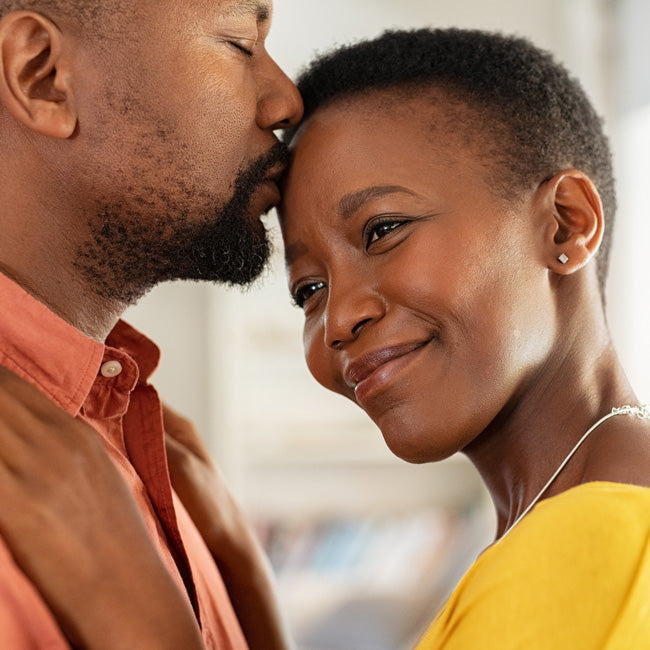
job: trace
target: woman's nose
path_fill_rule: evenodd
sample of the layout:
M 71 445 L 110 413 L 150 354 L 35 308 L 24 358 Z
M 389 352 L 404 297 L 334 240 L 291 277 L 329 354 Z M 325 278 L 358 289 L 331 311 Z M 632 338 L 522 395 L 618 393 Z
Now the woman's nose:
M 330 285 L 324 327 L 325 344 L 330 348 L 339 349 L 349 342 L 356 340 L 364 329 L 381 318 L 385 312 L 383 300 L 371 290 L 365 289 L 358 283 L 350 283 L 339 289 Z

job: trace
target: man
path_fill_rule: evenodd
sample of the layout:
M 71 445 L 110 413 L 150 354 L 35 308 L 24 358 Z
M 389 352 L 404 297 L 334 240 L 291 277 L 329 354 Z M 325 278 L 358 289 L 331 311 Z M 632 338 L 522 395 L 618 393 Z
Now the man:
M 275 181 L 287 158 L 273 131 L 299 121 L 302 108 L 298 91 L 264 50 L 272 6 L 264 0 L 85 0 L 0 0 L 0 223 L 0 365 L 26 380 L 29 385 L 3 370 L 0 374 L 0 434 L 3 441 L 0 494 L 5 512 L 0 527 L 15 556 L 0 543 L 0 642 L 8 648 L 68 647 L 66 640 L 89 647 L 216 648 L 281 647 L 286 643 L 267 595 L 270 587 L 254 542 L 189 426 L 171 412 L 166 413 L 175 480 L 190 505 L 200 491 L 184 469 L 194 463 L 222 492 L 227 511 L 218 533 L 202 528 L 207 546 L 170 484 L 160 402 L 148 379 L 157 364 L 158 352 L 154 345 L 118 319 L 121 313 L 158 282 L 178 278 L 247 284 L 259 275 L 270 253 L 260 216 L 280 199 Z M 38 593 L 24 572 L 52 571 L 57 544 L 79 550 L 74 564 L 53 567 L 62 574 L 55 590 Z M 109 586 L 132 579 L 130 600 Z M 82 597 L 94 583 L 99 601 L 93 605 Z M 144 571 L 155 578 L 142 585 L 132 576 Z M 101 609 L 109 607 L 114 625 L 107 625 Z M 215 513 L 192 509 L 195 521 Z M 75 582 L 86 581 L 75 600 Z M 50 461 L 43 472 L 43 453 Z

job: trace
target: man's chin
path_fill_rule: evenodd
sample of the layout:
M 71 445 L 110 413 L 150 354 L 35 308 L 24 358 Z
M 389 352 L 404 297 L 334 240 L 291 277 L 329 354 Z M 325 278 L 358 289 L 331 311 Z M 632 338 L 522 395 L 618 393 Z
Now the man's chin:
M 238 246 L 231 245 L 228 252 L 224 251 L 221 260 L 210 269 L 202 269 L 206 273 L 201 277 L 220 283 L 244 289 L 248 288 L 261 278 L 269 267 L 272 251 L 272 246 L 263 223 L 258 218 L 254 227 L 257 232 L 245 241 L 241 240 Z M 250 230 L 249 235 L 254 234 Z

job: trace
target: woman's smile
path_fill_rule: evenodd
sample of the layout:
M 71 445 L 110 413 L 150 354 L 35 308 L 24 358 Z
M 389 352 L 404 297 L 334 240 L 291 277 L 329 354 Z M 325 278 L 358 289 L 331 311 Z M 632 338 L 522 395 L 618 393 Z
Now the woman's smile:
M 371 409 L 377 397 L 385 394 L 395 382 L 404 380 L 404 375 L 413 362 L 420 357 L 420 353 L 431 340 L 399 344 L 364 354 L 347 364 L 343 373 L 346 384 L 353 389 L 357 403 L 365 410 Z

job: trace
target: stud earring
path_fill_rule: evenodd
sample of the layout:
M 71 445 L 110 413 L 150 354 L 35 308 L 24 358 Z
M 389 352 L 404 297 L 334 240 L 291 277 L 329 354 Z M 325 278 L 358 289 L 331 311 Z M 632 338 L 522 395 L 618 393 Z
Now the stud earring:
M 568 262 L 569 258 L 565 253 L 563 253 L 557 257 L 558 261 L 562 264 L 566 264 Z

